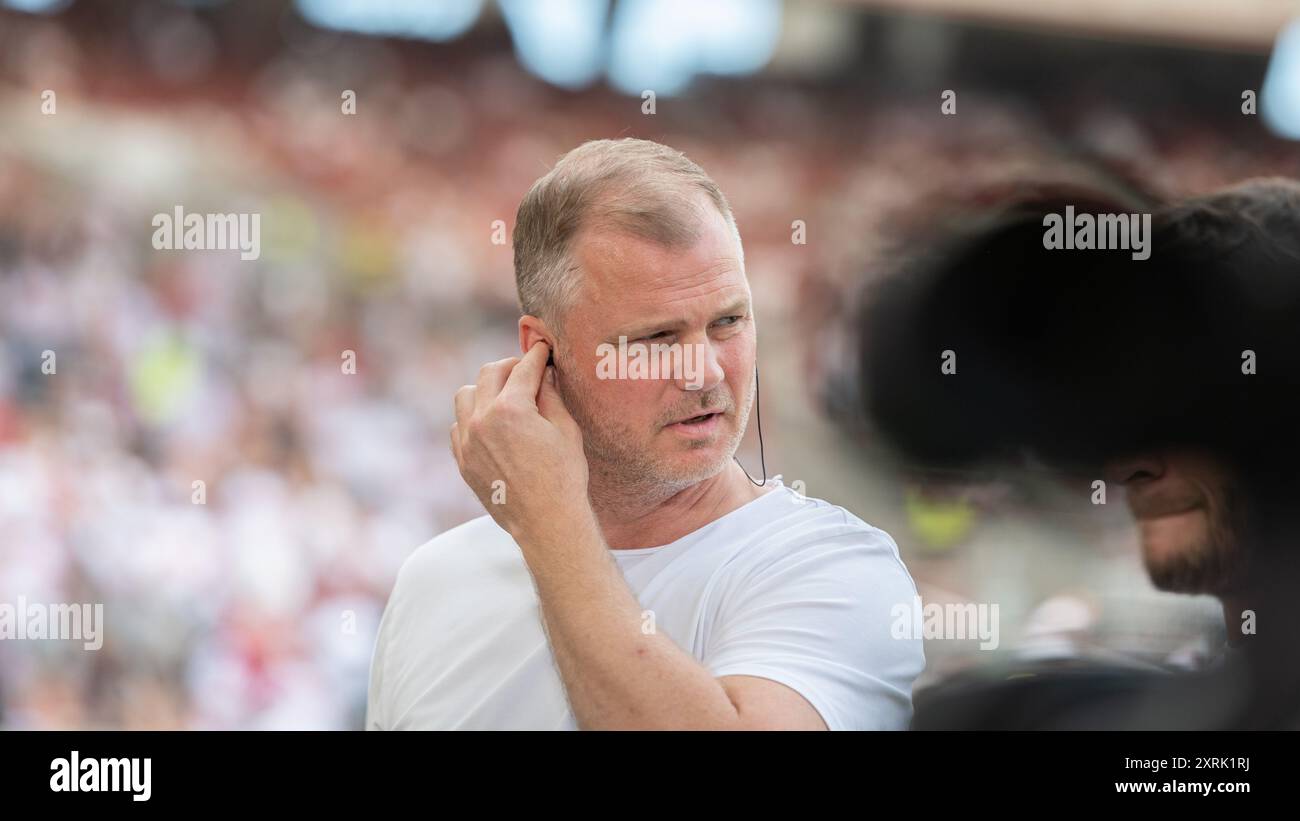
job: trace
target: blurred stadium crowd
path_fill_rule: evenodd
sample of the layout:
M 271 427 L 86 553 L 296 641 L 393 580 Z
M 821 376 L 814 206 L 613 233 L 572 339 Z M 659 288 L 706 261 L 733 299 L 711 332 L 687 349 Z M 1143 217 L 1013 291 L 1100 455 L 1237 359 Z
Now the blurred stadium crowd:
M 1004 180 L 1067 174 L 1085 165 L 1037 110 L 988 92 L 962 96 L 960 117 L 937 117 L 938 93 L 864 93 L 852 84 L 798 86 L 762 77 L 704 84 L 644 116 L 640 100 L 597 89 L 576 94 L 547 87 L 517 66 L 506 44 L 438 48 L 293 29 L 273 58 L 219 65 L 220 35 L 173 23 L 145 61 L 97 47 L 93 31 L 66 27 L 57 18 L 0 17 L 0 598 L 105 603 L 106 641 L 96 654 L 72 642 L 0 642 L 0 727 L 359 728 L 375 627 L 393 579 L 406 554 L 433 535 L 482 512 L 461 483 L 446 443 L 452 395 L 485 362 L 515 352 L 515 303 L 510 244 L 493 244 L 494 220 L 512 224 L 516 204 L 530 183 L 561 154 L 586 139 L 626 135 L 660 140 L 685 151 L 717 179 L 736 210 L 763 333 L 767 457 L 772 468 L 894 532 L 921 587 L 977 595 L 975 578 L 997 583 L 992 563 L 936 549 L 909 526 L 902 493 L 872 495 L 883 468 L 838 449 L 816 420 L 816 402 L 846 350 L 844 327 L 862 279 L 891 251 L 901 216 Z M 1135 117 L 1094 97 L 1079 99 L 1066 125 L 1073 146 L 1083 145 L 1123 176 L 1166 196 L 1296 167 L 1300 151 L 1269 139 L 1252 140 L 1195 120 Z M 261 213 L 262 258 L 241 262 L 236 251 L 172 252 L 152 249 L 150 219 L 182 202 L 188 210 Z M 1213 636 L 1213 607 L 1182 615 L 1163 655 L 1190 638 Z M 1074 571 L 1020 578 L 1026 615 Z M 1124 569 L 1137 568 L 1121 536 L 1121 517 L 1103 539 Z M 41 114 L 40 89 L 57 89 L 57 114 Z M 357 115 L 339 110 L 341 89 L 357 91 Z M 806 245 L 791 243 L 792 220 L 807 225 Z M 758 465 L 752 427 L 742 460 Z

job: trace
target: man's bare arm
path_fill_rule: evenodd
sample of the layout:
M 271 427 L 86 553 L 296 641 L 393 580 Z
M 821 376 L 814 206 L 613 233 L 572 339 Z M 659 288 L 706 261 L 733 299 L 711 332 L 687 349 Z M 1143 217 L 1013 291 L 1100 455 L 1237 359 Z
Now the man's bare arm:
M 644 630 L 643 611 L 602 541 L 594 519 L 577 532 L 527 535 L 520 544 L 538 590 L 544 624 L 574 715 L 582 729 L 763 729 L 824 730 L 828 727 L 805 697 L 779 682 L 752 676 L 716 677 L 664 634 Z

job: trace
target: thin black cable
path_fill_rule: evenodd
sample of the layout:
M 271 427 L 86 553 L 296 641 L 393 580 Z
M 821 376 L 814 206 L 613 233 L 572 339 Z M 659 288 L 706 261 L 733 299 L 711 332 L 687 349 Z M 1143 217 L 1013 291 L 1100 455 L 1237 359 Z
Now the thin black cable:
M 755 481 L 737 457 L 733 455 L 733 458 L 751 482 L 758 487 L 764 487 L 768 479 L 766 471 L 765 458 L 761 424 L 761 394 L 760 390 L 758 368 L 756 363 L 755 370 L 755 409 L 760 449 L 760 460 L 763 478 L 761 483 Z

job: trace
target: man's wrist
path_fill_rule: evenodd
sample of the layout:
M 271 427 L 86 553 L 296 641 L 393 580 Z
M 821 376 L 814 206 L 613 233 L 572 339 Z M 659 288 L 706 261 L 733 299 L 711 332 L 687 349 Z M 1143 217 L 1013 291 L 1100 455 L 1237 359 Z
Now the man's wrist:
M 604 549 L 603 537 L 594 513 L 588 505 L 571 513 L 557 513 L 532 526 L 516 528 L 512 534 L 529 564 L 551 557 L 597 547 Z

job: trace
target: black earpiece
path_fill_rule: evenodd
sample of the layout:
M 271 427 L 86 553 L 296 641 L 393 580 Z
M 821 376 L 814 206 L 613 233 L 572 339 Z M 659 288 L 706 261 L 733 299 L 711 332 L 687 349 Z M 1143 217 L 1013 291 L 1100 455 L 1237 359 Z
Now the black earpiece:
M 766 469 L 761 423 L 761 397 L 759 386 L 758 366 L 756 362 L 755 367 L 755 411 L 760 449 L 760 461 L 763 478 L 762 482 L 755 481 L 741 463 L 738 458 L 733 455 L 733 460 L 740 466 L 747 477 L 755 486 L 761 487 L 765 486 L 768 479 Z

